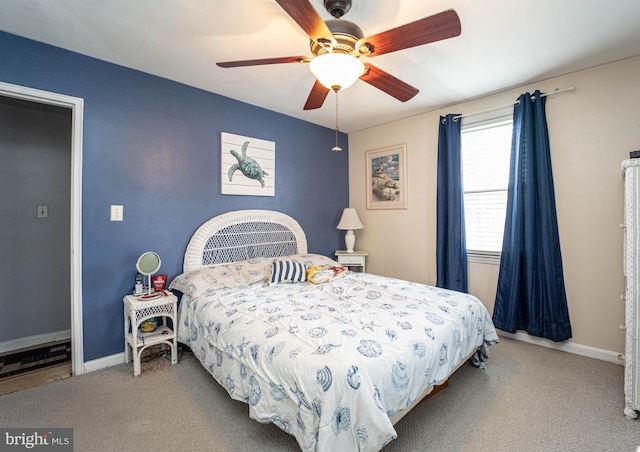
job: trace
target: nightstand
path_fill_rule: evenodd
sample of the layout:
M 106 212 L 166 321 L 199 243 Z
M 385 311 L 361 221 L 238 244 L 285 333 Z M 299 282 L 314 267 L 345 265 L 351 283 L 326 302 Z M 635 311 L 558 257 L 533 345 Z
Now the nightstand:
M 142 296 L 128 295 L 123 298 L 124 310 L 125 363 L 129 363 L 133 357 L 134 376 L 138 376 L 141 372 L 140 361 L 141 354 L 147 347 L 158 344 L 167 344 L 171 349 L 171 364 L 175 364 L 177 360 L 177 338 L 175 332 L 167 323 L 170 318 L 174 329 L 177 324 L 177 297 L 170 292 L 164 291 L 154 298 L 146 298 Z M 161 317 L 162 321 L 153 332 L 140 333 L 139 327 L 142 322 L 155 317 Z
M 368 255 L 367 251 L 356 251 L 349 253 L 345 250 L 340 250 L 335 252 L 337 259 L 338 263 L 342 266 L 346 266 L 351 270 L 356 269 L 360 269 L 361 273 L 366 271 L 365 262 Z

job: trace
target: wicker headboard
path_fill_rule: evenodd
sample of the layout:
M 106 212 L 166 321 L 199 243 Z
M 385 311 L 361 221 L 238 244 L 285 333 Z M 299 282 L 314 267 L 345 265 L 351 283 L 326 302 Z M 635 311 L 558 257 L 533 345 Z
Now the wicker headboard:
M 183 271 L 189 271 L 204 267 L 245 260 L 256 257 L 275 257 L 307 253 L 307 243 L 305 234 L 298 222 L 289 216 L 276 211 L 262 210 L 238 210 L 219 215 L 209 220 L 197 229 L 188 244 L 184 259 Z

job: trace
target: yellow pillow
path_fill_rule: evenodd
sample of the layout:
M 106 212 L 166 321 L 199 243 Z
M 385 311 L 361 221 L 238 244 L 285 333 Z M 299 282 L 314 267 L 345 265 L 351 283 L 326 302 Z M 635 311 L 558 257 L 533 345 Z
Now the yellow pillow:
M 347 271 L 347 267 L 339 266 L 335 266 L 322 265 L 318 266 L 314 266 L 308 267 L 306 272 L 307 280 L 312 283 L 317 284 L 324 283 L 329 281 L 335 277 Z

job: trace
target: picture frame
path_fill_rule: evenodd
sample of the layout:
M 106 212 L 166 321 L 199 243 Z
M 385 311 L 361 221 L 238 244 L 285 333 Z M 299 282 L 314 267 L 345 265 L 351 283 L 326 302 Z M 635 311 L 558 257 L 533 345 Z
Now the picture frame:
M 262 139 L 221 132 L 221 165 L 220 169 L 221 185 L 221 195 L 275 196 L 275 142 Z
M 366 167 L 366 209 L 407 209 L 406 143 L 392 146 L 365 151 Z

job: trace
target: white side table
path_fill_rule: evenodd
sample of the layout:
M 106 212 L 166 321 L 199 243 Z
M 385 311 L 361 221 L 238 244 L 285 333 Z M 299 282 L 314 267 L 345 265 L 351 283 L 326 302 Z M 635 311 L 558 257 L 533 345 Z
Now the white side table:
M 366 272 L 366 258 L 369 254 L 365 251 L 356 251 L 349 253 L 345 250 L 339 250 L 334 253 L 336 254 L 338 263 L 342 266 L 347 266 L 350 270 L 354 269 L 358 269 L 362 272 Z
M 170 292 L 166 291 L 158 297 L 145 299 L 140 296 L 128 295 L 123 298 L 124 310 L 125 363 L 130 362 L 133 354 L 134 376 L 138 376 L 141 372 L 140 361 L 141 354 L 147 347 L 162 343 L 167 344 L 171 349 L 171 364 L 175 364 L 177 360 L 177 338 L 175 333 L 168 325 L 168 319 L 171 319 L 174 329 L 177 324 L 177 297 Z M 155 317 L 162 317 L 162 322 L 155 331 L 148 333 L 141 333 L 138 328 L 142 322 Z

